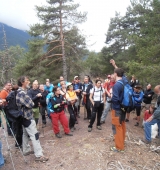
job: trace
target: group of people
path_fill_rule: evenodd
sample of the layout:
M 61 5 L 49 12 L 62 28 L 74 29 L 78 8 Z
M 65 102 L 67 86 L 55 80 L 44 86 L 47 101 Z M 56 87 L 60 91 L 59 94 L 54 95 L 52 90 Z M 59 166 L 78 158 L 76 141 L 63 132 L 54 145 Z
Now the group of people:
M 26 155 L 35 154 L 35 160 L 43 162 L 48 160 L 49 158 L 43 155 L 43 151 L 39 139 L 39 133 L 36 126 L 37 126 L 39 119 L 39 112 L 42 118 L 42 128 L 46 127 L 46 116 L 48 116 L 51 120 L 54 133 L 57 138 L 62 138 L 59 127 L 59 120 L 63 128 L 66 136 L 73 136 L 72 132 L 76 131 L 75 124 L 77 123 L 80 116 L 80 105 L 82 104 L 86 110 L 87 114 L 85 118 L 89 121 L 88 130 L 90 133 L 97 116 L 97 121 L 96 126 L 98 130 L 102 130 L 102 123 L 103 125 L 110 110 L 111 112 L 111 121 L 115 144 L 111 149 L 116 152 L 124 151 L 124 144 L 126 128 L 124 123 L 129 122 L 130 112 L 135 109 L 137 115 L 135 118 L 136 122 L 135 126 L 140 126 L 140 113 L 143 106 L 145 109 L 144 123 L 145 137 L 144 143 L 151 143 L 151 125 L 157 123 L 160 130 L 160 85 L 156 86 L 153 92 L 149 83 L 145 91 L 143 91 L 138 80 L 137 81 L 134 75 L 129 83 L 132 88 L 132 96 L 134 100 L 134 108 L 128 107 L 122 108 L 122 101 L 124 98 L 124 73 L 123 69 L 117 67 L 114 60 L 109 60 L 115 69 L 113 74 L 107 76 L 107 78 L 104 83 L 98 77 L 93 84 L 88 75 L 84 76 L 84 82 L 81 84 L 79 76 L 75 76 L 73 82 L 68 82 L 64 80 L 63 76 L 60 77 L 60 81 L 56 87 L 47 78 L 45 84 L 39 84 L 37 80 L 34 80 L 31 87 L 29 86 L 30 82 L 28 76 L 21 76 L 18 80 L 18 84 L 13 86 L 7 81 L 0 93 L 0 105 L 3 109 L 7 117 L 9 123 L 15 135 L 19 145 L 15 144 L 15 147 L 23 147 L 23 154 Z M 15 102 L 19 110 L 23 114 L 17 119 L 10 118 L 9 100 L 11 95 L 16 92 Z M 158 96 L 157 106 L 155 108 L 151 103 L 155 91 Z M 32 151 L 29 142 L 29 138 L 31 139 L 34 151 Z M 7 125 L 8 136 L 12 136 L 10 129 Z M 67 110 L 69 114 L 69 122 L 66 114 Z M 158 136 L 160 137 L 160 131 Z

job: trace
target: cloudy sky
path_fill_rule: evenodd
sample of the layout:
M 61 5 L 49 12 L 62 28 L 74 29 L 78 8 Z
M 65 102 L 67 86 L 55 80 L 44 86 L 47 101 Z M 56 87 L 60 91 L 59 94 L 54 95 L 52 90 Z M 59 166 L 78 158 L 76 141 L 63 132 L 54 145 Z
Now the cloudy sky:
M 88 12 L 87 19 L 87 21 L 79 26 L 83 35 L 87 38 L 87 42 L 88 46 L 89 49 L 97 52 L 101 50 L 105 45 L 105 34 L 107 33 L 108 25 L 109 27 L 110 18 L 115 16 L 115 11 L 120 12 L 122 16 L 123 15 L 125 14 L 126 10 L 130 3 L 130 0 L 75 0 L 75 2 L 77 2 L 81 5 L 79 10 L 83 12 L 84 11 Z M 0 0 L 2 1 L 0 7 L 0 22 L 1 22 L 19 29 L 25 30 L 29 29 L 29 25 L 39 22 L 38 18 L 36 16 L 35 5 L 42 5 L 46 3 L 46 0 Z

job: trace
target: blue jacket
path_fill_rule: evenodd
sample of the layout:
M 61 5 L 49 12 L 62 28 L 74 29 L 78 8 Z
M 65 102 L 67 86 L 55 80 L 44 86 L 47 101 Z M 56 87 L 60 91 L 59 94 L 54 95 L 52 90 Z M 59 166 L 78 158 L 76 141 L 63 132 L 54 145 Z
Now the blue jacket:
M 141 106 L 142 100 L 143 102 L 143 97 L 144 93 L 142 91 L 138 92 L 140 93 L 133 91 L 133 97 L 135 102 L 135 106 Z
M 51 114 L 49 113 L 54 112 L 54 110 L 52 108 L 52 104 L 50 99 L 54 96 L 53 92 L 49 93 L 46 97 L 46 101 L 48 114 Z
M 112 95 L 113 93 L 112 97 L 111 102 L 112 100 L 112 109 L 115 110 L 121 110 L 121 103 L 123 99 L 123 85 L 120 83 L 116 82 L 112 89 Z M 121 79 L 120 81 L 122 81 Z
M 49 93 L 53 91 L 54 85 L 52 84 L 51 83 L 49 87 L 45 85 L 44 88 L 45 91 L 49 92 Z

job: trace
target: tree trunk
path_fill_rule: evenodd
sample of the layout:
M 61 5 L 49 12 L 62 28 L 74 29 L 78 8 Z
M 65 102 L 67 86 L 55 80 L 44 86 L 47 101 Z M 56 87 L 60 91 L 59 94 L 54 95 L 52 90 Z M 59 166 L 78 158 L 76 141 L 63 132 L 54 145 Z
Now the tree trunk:
M 60 1 L 60 37 L 62 45 L 62 51 L 63 65 L 63 76 L 66 82 L 67 80 L 67 71 L 66 58 L 65 54 L 64 41 L 63 29 L 62 22 L 62 12 L 61 11 L 62 1 Z

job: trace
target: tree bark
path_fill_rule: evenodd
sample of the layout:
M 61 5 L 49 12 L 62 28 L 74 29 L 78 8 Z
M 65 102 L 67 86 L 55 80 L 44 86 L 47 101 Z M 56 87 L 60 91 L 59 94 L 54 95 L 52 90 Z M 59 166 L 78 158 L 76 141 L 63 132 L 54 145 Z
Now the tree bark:
M 63 76 L 65 81 L 67 81 L 67 71 L 66 58 L 65 54 L 64 41 L 63 29 L 62 22 L 62 12 L 61 11 L 62 1 L 60 1 L 60 37 L 62 45 L 62 51 L 63 65 Z

